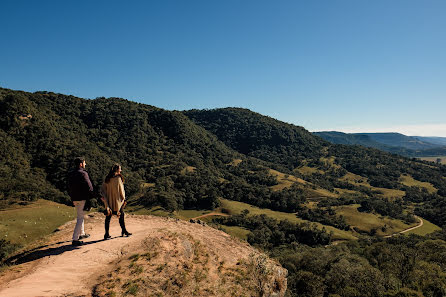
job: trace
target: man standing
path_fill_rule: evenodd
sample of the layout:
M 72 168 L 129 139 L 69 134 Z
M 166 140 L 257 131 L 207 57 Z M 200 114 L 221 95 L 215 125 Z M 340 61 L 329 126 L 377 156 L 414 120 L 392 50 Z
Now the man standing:
M 93 187 L 88 174 L 85 169 L 86 163 L 85 159 L 79 157 L 74 160 L 75 169 L 69 173 L 68 178 L 68 192 L 75 207 L 77 216 L 77 220 L 72 239 L 72 244 L 75 246 L 79 246 L 83 244 L 82 239 L 87 238 L 91 235 L 85 233 L 84 226 L 84 207 L 87 200 L 90 200 L 93 195 Z

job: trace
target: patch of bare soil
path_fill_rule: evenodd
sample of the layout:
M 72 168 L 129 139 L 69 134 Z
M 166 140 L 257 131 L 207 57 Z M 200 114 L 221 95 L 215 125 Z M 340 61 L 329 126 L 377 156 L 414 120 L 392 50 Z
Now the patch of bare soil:
M 59 232 L 55 233 L 46 245 L 32 250 L 15 260 L 15 265 L 0 274 L 0 296 L 123 296 L 127 295 L 140 296 L 283 296 L 286 289 L 286 270 L 246 243 L 234 238 L 223 232 L 201 224 L 195 224 L 175 219 L 150 216 L 126 216 L 127 229 L 134 234 L 129 237 L 120 237 L 120 228 L 116 218 L 112 219 L 111 230 L 112 239 L 103 241 L 104 229 L 104 215 L 95 214 L 85 220 L 86 232 L 91 234 L 82 247 L 72 247 L 70 238 L 74 225 L 74 220 L 61 227 Z

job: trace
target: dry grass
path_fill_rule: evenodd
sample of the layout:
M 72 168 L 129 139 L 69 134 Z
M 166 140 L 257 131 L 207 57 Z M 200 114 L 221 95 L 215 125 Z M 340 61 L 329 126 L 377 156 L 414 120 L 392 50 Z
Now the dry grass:
M 302 184 L 306 184 L 307 182 L 302 179 L 296 177 L 292 175 L 285 174 L 275 170 L 271 169 L 270 168 L 269 172 L 272 176 L 276 177 L 278 183 L 279 184 L 274 186 L 270 187 L 272 190 L 277 191 L 282 190 L 291 186 L 296 183 Z
M 264 256 L 254 251 L 248 256 L 243 257 L 236 251 L 238 247 L 233 243 L 223 256 L 216 250 L 212 241 L 205 242 L 198 240 L 191 234 L 179 232 L 170 232 L 166 230 L 161 233 L 146 238 L 140 247 L 136 247 L 114 263 L 108 273 L 98 278 L 99 282 L 94 288 L 93 296 L 101 297 L 110 296 L 214 296 L 256 296 L 262 293 L 269 295 L 274 294 L 273 284 L 281 283 L 281 294 L 283 295 L 286 288 L 285 270 L 281 268 Z
M 236 226 L 229 226 L 221 225 L 220 228 L 225 232 L 235 237 L 243 240 L 247 240 L 248 234 L 252 233 L 248 230 L 244 228 Z
M 143 189 L 148 188 L 155 187 L 156 184 L 154 183 L 142 183 L 141 186 Z
M 360 212 L 356 209 L 360 206 L 356 204 L 356 205 L 341 206 L 336 208 L 336 213 L 343 216 L 348 224 L 353 228 L 354 227 L 362 231 L 369 232 L 373 229 L 377 230 L 376 234 L 381 236 L 388 235 L 405 230 L 418 224 L 419 223 L 415 223 L 410 225 L 406 224 L 400 220 L 392 219 L 387 217 L 383 217 L 379 215 L 371 213 Z M 386 229 L 382 229 L 383 226 Z
M 321 162 L 325 163 L 326 166 L 329 166 L 333 168 L 337 169 L 341 168 L 341 166 L 337 164 L 335 164 L 335 157 L 333 156 L 329 156 L 331 157 L 326 158 L 328 157 L 321 157 L 320 160 Z
M 345 181 L 355 185 L 361 185 L 365 186 L 370 187 L 370 185 L 367 180 L 368 179 L 359 175 L 354 174 L 350 172 L 347 172 L 344 176 L 339 179 L 341 181 Z
M 422 182 L 414 179 L 412 176 L 408 175 L 401 175 L 400 179 L 399 180 L 403 185 L 410 186 L 414 186 L 422 188 L 424 188 L 430 193 L 436 193 L 438 190 L 430 183 L 426 182 Z
M 422 226 L 418 228 L 404 233 L 405 234 L 415 234 L 424 236 L 433 232 L 441 230 L 441 228 L 434 224 L 424 219 L 423 220 L 423 226 Z
M 446 156 L 439 156 L 437 157 L 423 157 L 419 158 L 419 159 L 427 161 L 434 162 L 436 163 L 437 159 L 440 159 L 441 160 L 441 164 L 446 164 Z
M 298 223 L 309 222 L 298 218 L 295 214 L 276 211 L 268 209 L 264 209 L 260 208 L 241 202 L 222 199 L 222 207 L 226 208 L 233 214 L 240 214 L 245 208 L 249 211 L 251 215 L 259 215 L 264 214 L 270 217 L 274 218 L 278 220 L 287 220 L 294 223 Z M 329 232 L 333 232 L 333 240 L 341 240 L 343 239 L 348 240 L 352 240 L 357 238 L 350 232 L 342 230 L 329 226 L 323 225 L 319 223 L 313 223 L 320 228 L 325 228 Z
M 304 175 L 311 175 L 315 173 L 325 174 L 324 173 L 324 171 L 313 167 L 303 166 L 296 169 L 295 170 Z
M 375 187 L 372 186 L 368 183 L 367 178 L 349 172 L 338 180 L 348 182 L 355 185 L 361 185 L 370 188 L 371 190 L 380 192 L 379 197 L 391 199 L 391 200 L 397 198 L 402 198 L 405 194 L 405 192 L 400 190 Z
M 235 159 L 231 161 L 228 165 L 237 166 L 242 162 L 244 161 L 241 159 Z
M 196 167 L 191 166 L 187 166 L 181 170 L 180 173 L 180 174 L 184 175 L 189 173 L 193 173 L 196 169 Z
M 380 192 L 380 194 L 378 194 L 378 197 L 385 198 L 392 200 L 397 198 L 401 198 L 405 196 L 405 192 L 401 190 L 392 189 L 373 187 L 371 187 L 372 190 Z

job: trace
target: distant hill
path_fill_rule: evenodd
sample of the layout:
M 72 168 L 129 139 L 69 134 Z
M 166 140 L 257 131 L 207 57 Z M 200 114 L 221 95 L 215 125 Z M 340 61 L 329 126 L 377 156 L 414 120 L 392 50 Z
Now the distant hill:
M 433 144 L 444 146 L 446 146 L 446 137 L 429 137 L 417 136 L 413 136 L 416 138 L 422 141 L 424 141 Z
M 333 144 L 299 126 L 292 125 L 242 108 L 228 108 L 208 110 L 170 111 L 120 98 L 98 98 L 90 100 L 45 91 L 32 93 L 0 88 L 0 208 L 7 208 L 11 203 L 16 206 L 40 198 L 69 203 L 66 187 L 66 176 L 74 156 L 86 156 L 88 170 L 95 184 L 100 184 L 111 165 L 116 162 L 122 163 L 130 209 L 149 212 L 159 209 L 166 217 L 178 212 L 199 214 L 203 210 L 215 210 L 224 215 L 218 218 L 205 217 L 215 227 L 241 234 L 251 244 L 268 251 L 289 271 L 287 285 L 290 296 L 407 296 L 406 292 L 434 296 L 444 288 L 444 277 L 428 284 L 424 272 L 429 267 L 429 278 L 442 275 L 437 260 L 446 243 L 415 237 L 379 238 L 418 224 L 414 214 L 441 227 L 446 226 L 446 166 L 384 152 L 382 147 L 409 152 L 417 151 L 402 147 L 391 147 L 368 135 L 347 136 L 349 144 L 359 140 L 362 144 L 380 144 L 380 149 L 360 145 Z M 0 239 L 0 262 L 14 247 L 4 239 Z M 101 283 L 98 288 L 107 288 L 115 284 L 117 292 L 129 292 L 129 283 L 118 284 Z M 403 144 L 426 145 L 424 140 L 410 141 L 397 135 Z M 349 240 L 345 245 L 329 246 L 335 240 Z M 446 239 L 445 234 L 433 234 L 431 239 Z M 154 269 L 159 273 L 166 267 L 161 264 Z M 343 139 L 343 134 L 336 134 L 333 139 Z M 197 271 L 195 282 L 202 278 Z M 170 281 L 161 286 L 169 288 Z M 434 147 L 422 151 L 442 149 Z M 375 257 L 384 253 L 389 257 Z M 175 291 L 176 296 L 181 296 L 181 291 Z M 123 263 L 128 266 L 132 259 Z
M 373 140 L 379 143 L 394 147 L 400 147 L 412 150 L 421 150 L 437 148 L 441 145 L 439 145 L 422 140 L 418 137 L 407 136 L 399 133 L 357 133 L 354 135 L 364 135 L 368 136 Z
M 375 148 L 392 153 L 399 154 L 408 157 L 439 156 L 446 155 L 446 138 L 438 137 L 407 136 L 399 133 L 346 133 L 334 131 L 325 131 L 323 132 L 314 132 L 314 134 L 332 143 L 337 144 L 358 145 Z
M 335 144 L 356 145 L 361 145 L 367 147 L 372 147 L 385 150 L 388 146 L 383 143 L 373 140 L 369 135 L 363 134 L 350 134 L 341 132 L 333 131 L 326 131 L 322 132 L 313 132 L 313 134 L 319 136 L 324 139 L 330 142 Z

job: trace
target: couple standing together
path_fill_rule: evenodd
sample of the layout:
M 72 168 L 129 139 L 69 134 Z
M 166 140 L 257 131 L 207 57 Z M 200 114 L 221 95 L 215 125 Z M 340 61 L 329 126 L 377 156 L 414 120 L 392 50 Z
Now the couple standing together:
M 76 158 L 74 162 L 75 169 L 69 173 L 68 180 L 68 192 L 75 207 L 77 215 L 77 220 L 72 239 L 72 245 L 79 246 L 83 244 L 81 240 L 89 237 L 90 235 L 85 233 L 84 226 L 84 211 L 89 210 L 90 200 L 94 195 L 94 190 L 88 174 L 85 169 L 86 165 L 85 159 L 81 158 Z M 112 215 L 116 215 L 119 219 L 119 223 L 122 230 L 121 236 L 130 236 L 131 234 L 126 230 L 124 218 L 124 213 L 123 209 L 126 203 L 125 198 L 125 192 L 123 183 L 124 179 L 121 173 L 121 165 L 115 164 L 108 173 L 102 186 L 100 192 L 101 198 L 106 208 L 105 231 L 104 239 L 110 239 L 109 228 Z

